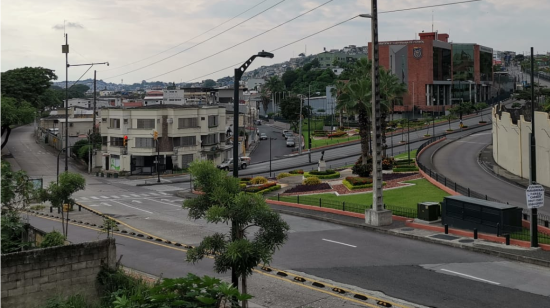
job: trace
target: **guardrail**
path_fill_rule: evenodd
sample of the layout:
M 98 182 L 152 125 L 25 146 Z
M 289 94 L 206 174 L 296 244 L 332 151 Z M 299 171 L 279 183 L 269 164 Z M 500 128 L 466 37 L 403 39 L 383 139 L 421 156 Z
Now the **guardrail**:
M 493 198 L 487 195 L 473 190 L 468 187 L 465 187 L 446 177 L 445 176 L 434 171 L 422 164 L 419 160 L 419 155 L 424 148 L 434 142 L 444 137 L 445 136 L 439 136 L 437 137 L 433 137 L 429 140 L 421 145 L 418 149 L 416 157 L 416 161 L 419 169 L 423 171 L 427 175 L 438 182 L 458 193 L 462 195 L 479 199 L 496 202 L 509 204 L 508 203 L 498 199 Z M 539 212 L 537 221 L 538 225 L 549 227 L 550 223 L 550 215 L 540 214 Z M 523 219 L 529 221 L 530 221 L 530 213 L 527 209 L 523 209 Z

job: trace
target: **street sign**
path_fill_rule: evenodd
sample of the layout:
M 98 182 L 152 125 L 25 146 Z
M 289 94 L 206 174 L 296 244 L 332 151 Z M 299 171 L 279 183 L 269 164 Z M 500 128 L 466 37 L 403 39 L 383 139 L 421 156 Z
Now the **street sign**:
M 70 207 L 69 204 L 63 204 L 63 212 L 69 212 Z
M 529 185 L 526 191 L 527 207 L 530 208 L 538 208 L 543 206 L 544 204 L 544 187 L 541 185 L 535 184 L 531 184 L 533 185 Z

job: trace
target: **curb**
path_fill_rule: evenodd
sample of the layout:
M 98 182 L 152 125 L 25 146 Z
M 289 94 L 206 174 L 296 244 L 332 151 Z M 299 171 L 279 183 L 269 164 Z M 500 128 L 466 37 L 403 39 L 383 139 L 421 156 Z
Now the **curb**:
M 449 246 L 464 249 L 475 252 L 478 252 L 490 255 L 521 262 L 531 264 L 542 266 L 550 268 L 550 260 L 545 260 L 503 252 L 493 250 L 485 248 L 462 245 L 457 243 L 443 242 L 431 238 L 410 234 L 394 232 L 389 229 L 385 229 L 367 225 L 361 225 L 353 223 L 325 217 L 320 217 L 315 215 L 279 209 L 273 209 L 273 211 L 284 214 L 318 220 L 332 223 L 340 225 L 373 231 L 380 233 L 406 238 L 418 240 L 431 243 Z

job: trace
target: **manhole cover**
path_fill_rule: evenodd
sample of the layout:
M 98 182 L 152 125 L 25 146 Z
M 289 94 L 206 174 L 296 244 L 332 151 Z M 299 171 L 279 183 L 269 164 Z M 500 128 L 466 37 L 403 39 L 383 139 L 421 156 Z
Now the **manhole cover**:
M 471 243 L 475 241 L 471 239 L 470 239 L 463 239 L 458 241 L 461 243 Z
M 459 238 L 454 236 L 443 234 L 438 234 L 431 236 L 431 237 L 439 239 L 448 240 L 454 240 Z
M 401 231 L 412 231 L 415 229 L 413 228 L 402 228 Z

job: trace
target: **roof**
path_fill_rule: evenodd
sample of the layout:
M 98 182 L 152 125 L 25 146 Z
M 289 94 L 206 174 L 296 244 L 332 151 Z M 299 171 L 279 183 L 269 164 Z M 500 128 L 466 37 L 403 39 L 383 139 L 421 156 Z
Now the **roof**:
M 224 106 L 216 105 L 187 105 L 165 104 L 159 104 L 157 105 L 152 105 L 136 107 L 133 107 L 132 110 L 147 109 L 184 109 L 203 108 L 209 109 L 216 108 L 225 108 Z M 111 107 L 103 108 L 108 110 L 113 109 L 126 109 L 123 107 L 117 106 L 115 107 Z

